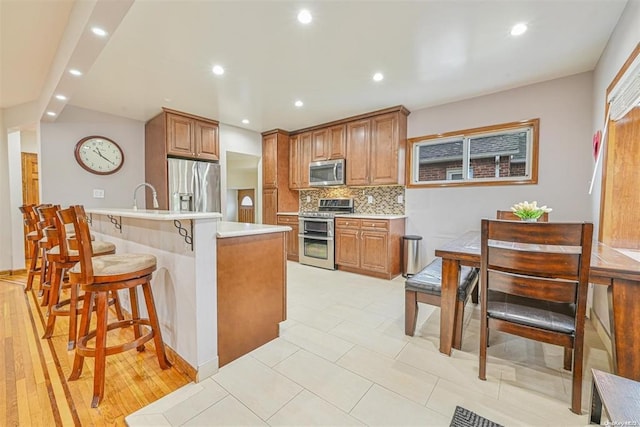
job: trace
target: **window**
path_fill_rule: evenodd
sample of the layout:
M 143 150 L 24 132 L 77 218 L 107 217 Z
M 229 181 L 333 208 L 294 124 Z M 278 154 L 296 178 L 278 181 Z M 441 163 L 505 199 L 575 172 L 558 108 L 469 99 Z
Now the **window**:
M 538 135 L 539 119 L 519 122 L 409 139 L 409 158 L 411 175 L 408 187 L 484 185 L 537 184 Z

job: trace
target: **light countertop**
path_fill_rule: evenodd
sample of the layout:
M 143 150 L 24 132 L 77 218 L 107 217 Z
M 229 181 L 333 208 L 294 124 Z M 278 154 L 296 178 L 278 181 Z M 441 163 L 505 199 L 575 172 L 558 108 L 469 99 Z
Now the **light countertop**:
M 291 227 L 261 224 L 254 224 L 234 222 L 220 221 L 217 228 L 217 238 L 223 238 L 238 237 L 252 235 L 292 231 Z
M 299 212 L 295 211 L 297 212 L 277 212 L 277 215 L 283 215 L 298 216 L 299 214 Z
M 222 219 L 222 213 L 208 212 L 179 212 L 164 210 L 143 209 L 109 208 L 90 208 L 85 210 L 87 213 L 135 218 L 153 220 L 175 220 L 198 219 Z

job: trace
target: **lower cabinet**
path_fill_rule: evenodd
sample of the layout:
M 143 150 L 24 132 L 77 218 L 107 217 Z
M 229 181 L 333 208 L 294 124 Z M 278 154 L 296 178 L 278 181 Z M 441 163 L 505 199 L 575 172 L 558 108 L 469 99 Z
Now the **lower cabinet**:
M 402 240 L 405 230 L 405 218 L 388 219 L 344 218 L 337 217 L 336 222 L 336 262 L 338 269 L 383 278 L 390 279 L 400 274 L 401 270 L 401 259 L 400 255 Z
M 289 226 L 293 229 L 287 233 L 287 259 L 293 261 L 299 261 L 299 240 L 298 236 L 299 232 L 299 224 L 297 215 L 277 215 L 277 225 Z

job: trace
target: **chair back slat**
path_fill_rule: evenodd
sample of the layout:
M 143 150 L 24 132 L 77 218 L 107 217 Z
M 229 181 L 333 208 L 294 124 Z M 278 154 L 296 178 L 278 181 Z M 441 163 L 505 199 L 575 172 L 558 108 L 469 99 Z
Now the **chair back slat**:
M 559 303 L 572 303 L 576 302 L 577 282 L 575 281 L 562 280 L 531 277 L 494 271 L 488 271 L 488 279 L 491 284 L 491 290 L 536 299 L 544 299 Z
M 537 250 L 524 250 L 491 246 L 489 250 L 488 259 L 488 269 L 504 271 L 508 273 L 522 273 L 534 276 L 541 276 L 559 278 L 570 280 L 577 280 L 579 276 L 580 254 L 572 253 L 548 252 L 543 250 L 549 246 L 536 246 Z
M 502 220 L 521 221 L 521 219 L 517 216 L 516 216 L 514 212 L 509 210 L 508 211 L 502 210 L 497 210 L 496 215 L 496 219 Z M 542 215 L 538 220 L 538 222 L 548 222 L 549 213 L 545 211 Z
M 94 283 L 94 276 L 92 260 L 93 252 L 91 242 L 90 232 L 84 208 L 82 205 L 76 205 L 71 207 L 73 210 L 73 218 L 75 233 L 75 238 L 78 248 L 82 283 L 87 285 Z
M 521 244 L 572 246 L 581 246 L 582 238 L 582 227 L 575 227 L 576 223 L 542 222 L 509 221 L 495 220 L 491 220 L 487 223 L 489 228 L 489 239 Z

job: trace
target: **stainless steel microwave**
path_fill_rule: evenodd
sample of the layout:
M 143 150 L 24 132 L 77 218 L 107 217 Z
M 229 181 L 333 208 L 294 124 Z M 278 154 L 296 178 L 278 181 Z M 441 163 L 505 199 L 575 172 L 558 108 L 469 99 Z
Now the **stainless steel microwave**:
M 309 168 L 309 185 L 313 187 L 334 186 L 344 185 L 345 183 L 344 159 L 336 159 L 334 160 L 311 162 Z

